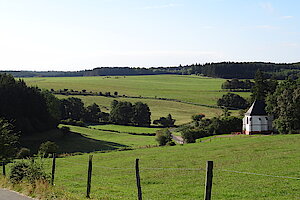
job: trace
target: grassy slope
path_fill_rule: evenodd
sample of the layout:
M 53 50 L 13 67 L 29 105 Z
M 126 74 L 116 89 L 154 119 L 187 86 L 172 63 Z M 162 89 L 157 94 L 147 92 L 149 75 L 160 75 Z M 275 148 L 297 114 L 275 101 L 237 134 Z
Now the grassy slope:
M 133 133 L 138 134 L 145 133 L 149 134 L 150 133 L 154 133 L 161 128 L 156 128 L 138 127 L 131 126 L 117 125 L 109 124 L 107 125 L 99 125 L 91 126 L 89 127 L 103 130 L 108 130 L 121 132 L 126 133 Z
M 55 142 L 59 147 L 59 151 L 62 153 L 85 152 L 91 152 L 105 150 L 114 150 L 124 148 L 134 148 L 142 146 L 151 145 L 156 145 L 155 136 L 132 135 L 125 133 L 119 133 L 104 131 L 81 127 L 69 126 L 73 133 L 65 136 L 58 130 L 54 130 L 47 132 L 44 134 L 40 134 L 29 136 L 22 140 L 21 144 L 25 147 L 30 146 L 30 149 L 35 153 L 38 149 L 39 145 L 43 142 L 50 140 Z M 149 129 L 153 132 L 152 128 Z
M 124 76 L 107 78 L 102 76 L 98 77 L 64 77 L 44 78 L 46 77 L 38 78 L 25 78 L 24 80 L 30 85 L 36 85 L 43 88 L 54 89 L 56 90 L 65 88 L 77 90 L 85 89 L 89 91 L 102 92 L 111 92 L 118 91 L 120 95 L 138 96 L 153 97 L 161 97 L 184 100 L 185 101 L 210 105 L 215 105 L 218 98 L 221 97 L 224 92 L 220 92 L 221 86 L 225 79 L 207 78 L 208 77 L 191 76 L 167 75 L 153 75 L 151 76 L 127 76 L 124 78 Z M 242 93 L 243 96 L 247 96 L 250 94 Z
M 246 137 L 220 138 L 216 139 L 211 142 L 192 144 L 182 146 L 168 147 L 162 147 L 147 149 L 141 149 L 130 151 L 114 152 L 102 154 L 94 154 L 93 165 L 92 190 L 92 198 L 97 199 L 136 199 L 136 192 L 134 166 L 135 158 L 140 158 L 141 174 L 143 193 L 145 199 L 199 199 L 203 198 L 205 171 L 166 169 L 145 169 L 149 168 L 205 168 L 205 164 L 206 160 L 213 160 L 215 164 L 214 170 L 213 189 L 213 199 L 250 200 L 256 199 L 273 200 L 288 200 L 300 198 L 300 184 L 299 180 L 241 174 L 219 171 L 222 169 L 283 176 L 300 177 L 299 170 L 300 144 L 300 135 L 280 135 L 278 136 Z M 86 173 L 88 155 L 84 155 L 57 159 L 57 165 L 56 186 L 63 187 L 83 200 L 85 195 Z
M 132 96 L 159 97 L 177 99 L 190 102 L 211 105 L 216 105 L 216 100 L 227 92 L 220 92 L 221 85 L 224 81 L 224 79 L 218 79 L 193 76 L 163 75 L 157 75 L 153 76 L 138 76 L 114 77 L 109 78 L 103 77 L 78 77 L 30 78 L 24 78 L 28 85 L 36 85 L 42 88 L 52 89 L 52 88 L 56 90 L 65 88 L 77 90 L 85 89 L 89 91 L 106 92 L 108 91 L 112 93 L 117 90 L 121 96 L 123 94 Z M 141 101 L 148 104 L 152 113 L 152 120 L 157 119 L 162 116 L 166 116 L 167 114 L 171 113 L 176 120 L 176 124 L 188 123 L 192 114 L 199 113 L 204 113 L 208 117 L 216 116 L 221 114 L 221 110 L 213 108 L 191 105 L 175 102 L 147 99 L 138 99 L 118 98 L 118 100 L 132 102 Z M 81 98 L 85 103 L 89 104 L 96 103 L 102 106 L 102 110 L 108 112 L 112 98 L 100 97 L 76 96 Z M 249 96 L 249 93 L 241 93 L 239 94 L 245 97 Z M 57 95 L 61 98 L 66 98 L 66 96 Z

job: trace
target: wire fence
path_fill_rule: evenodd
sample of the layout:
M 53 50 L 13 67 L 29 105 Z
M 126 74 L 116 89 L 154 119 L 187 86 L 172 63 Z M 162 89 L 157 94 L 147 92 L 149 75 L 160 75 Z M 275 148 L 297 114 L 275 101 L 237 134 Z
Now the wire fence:
M 169 195 L 171 200 L 174 194 L 174 190 L 172 194 L 172 192 L 157 188 L 154 184 L 161 185 L 171 185 L 167 180 L 176 176 L 180 177 L 187 176 L 182 180 L 177 180 L 176 187 L 178 193 L 182 193 L 182 195 L 189 190 L 185 188 L 187 184 L 193 184 L 198 191 L 205 185 L 205 194 L 206 194 L 207 186 L 208 168 L 163 167 L 151 167 L 137 166 L 133 167 L 123 166 L 109 167 L 111 166 L 101 166 L 98 159 L 93 166 L 88 167 L 92 163 L 82 162 L 84 160 L 62 159 L 58 159 L 57 170 L 59 170 L 63 166 L 64 168 L 68 166 L 74 170 L 74 175 L 77 168 L 81 171 L 72 177 L 73 181 L 81 182 L 81 185 L 87 184 L 87 188 L 90 187 L 87 191 L 91 191 L 91 187 L 99 188 L 104 190 L 108 187 L 117 190 L 121 188 L 127 188 L 126 190 L 130 189 L 130 191 L 139 191 L 137 195 L 140 200 L 142 190 L 147 195 L 151 189 L 155 188 L 156 196 L 158 199 L 160 195 Z M 231 170 L 218 167 L 213 168 L 215 175 L 226 175 L 223 173 L 242 174 L 252 176 L 261 176 L 273 178 L 298 181 L 300 177 L 286 176 L 251 172 L 243 171 Z M 90 173 L 95 179 L 91 178 L 88 182 L 86 173 Z M 141 176 L 137 173 L 141 173 L 142 182 L 136 178 Z M 114 175 L 114 180 L 110 180 L 113 173 Z M 218 194 L 218 191 L 213 191 L 213 194 Z M 203 192 L 203 187 L 202 191 L 197 193 L 199 194 Z M 87 192 L 87 197 L 89 197 L 89 192 Z M 139 181 L 140 186 L 137 185 Z

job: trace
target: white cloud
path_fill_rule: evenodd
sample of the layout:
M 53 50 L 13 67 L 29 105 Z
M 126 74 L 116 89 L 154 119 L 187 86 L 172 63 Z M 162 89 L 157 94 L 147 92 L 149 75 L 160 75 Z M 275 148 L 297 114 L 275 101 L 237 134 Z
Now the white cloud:
M 178 7 L 183 6 L 183 4 L 171 3 L 167 4 L 161 5 L 148 6 L 140 8 L 142 9 L 160 9 L 167 8 Z
M 283 16 L 280 18 L 285 19 L 290 19 L 294 17 L 292 16 Z

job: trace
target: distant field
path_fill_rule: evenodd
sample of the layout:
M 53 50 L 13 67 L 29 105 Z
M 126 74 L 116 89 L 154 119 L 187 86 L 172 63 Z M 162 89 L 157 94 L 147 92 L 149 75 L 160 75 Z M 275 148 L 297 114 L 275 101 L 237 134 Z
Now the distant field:
M 202 77 L 189 75 L 150 75 L 148 76 L 112 76 L 108 78 L 104 76 L 90 77 L 53 77 L 49 78 L 45 77 L 37 78 L 24 78 L 25 82 L 29 85 L 36 85 L 42 88 L 53 89 L 57 90 L 67 88 L 67 89 L 80 90 L 84 89 L 88 91 L 100 92 L 110 92 L 112 93 L 116 91 L 121 95 L 151 97 L 158 97 L 176 99 L 191 102 L 210 105 L 216 105 L 216 100 L 227 92 L 220 92 L 221 88 L 221 84 L 226 80 L 222 79 Z M 249 96 L 249 93 L 242 93 L 243 96 Z
M 140 96 L 144 97 L 177 99 L 183 101 L 208 105 L 216 105 L 216 100 L 226 93 L 221 91 L 221 84 L 226 80 L 220 79 L 203 77 L 187 75 L 186 76 L 172 75 L 153 75 L 149 76 L 112 76 L 109 78 L 103 76 L 95 77 L 54 77 L 48 78 L 44 77 L 38 78 L 24 78 L 25 82 L 29 85 L 37 86 L 43 88 L 56 90 L 65 88 L 69 89 L 78 90 L 86 89 L 87 91 L 100 92 L 113 92 L 117 91 L 119 95 Z M 223 112 L 219 109 L 202 106 L 199 106 L 176 102 L 151 99 L 116 98 L 117 100 L 134 102 L 141 101 L 148 104 L 152 113 L 152 120 L 157 119 L 170 113 L 176 120 L 177 125 L 189 122 L 191 120 L 191 116 L 196 113 L 203 113 L 208 117 L 218 116 Z M 87 104 L 98 103 L 101 107 L 102 111 L 109 112 L 111 102 L 114 98 L 101 97 L 97 96 L 75 96 L 80 98 Z M 249 97 L 249 93 L 238 93 L 245 97 Z M 58 95 L 59 98 L 66 98 L 67 96 Z M 237 114 L 236 110 L 233 114 Z
M 105 153 L 94 153 L 92 185 L 91 195 L 92 199 L 136 199 L 136 189 L 134 163 L 136 158 L 140 158 L 141 176 L 141 182 L 144 199 L 177 200 L 203 199 L 206 160 L 214 160 L 214 171 L 212 195 L 212 199 L 225 200 L 251 200 L 255 199 L 264 200 L 285 200 L 300 199 L 299 180 L 275 176 L 296 177 L 300 178 L 299 168 L 300 146 L 300 135 L 277 135 L 275 136 L 247 137 L 216 138 L 209 142 L 170 147 L 162 147 Z M 61 187 L 80 199 L 85 199 L 88 154 L 83 155 L 57 159 L 55 186 Z M 270 175 L 266 176 L 238 173 L 231 171 L 246 172 Z M 50 172 L 51 159 L 47 168 Z

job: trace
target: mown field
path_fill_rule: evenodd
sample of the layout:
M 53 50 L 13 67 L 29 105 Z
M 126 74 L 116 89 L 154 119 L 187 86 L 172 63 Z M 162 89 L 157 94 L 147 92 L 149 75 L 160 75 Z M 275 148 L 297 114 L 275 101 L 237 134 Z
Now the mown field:
M 207 105 L 212 106 L 216 105 L 217 99 L 227 92 L 221 91 L 221 84 L 226 80 L 220 79 L 195 76 L 163 75 L 153 75 L 151 76 L 115 76 L 107 77 L 103 76 L 95 77 L 53 77 L 49 78 L 45 77 L 27 78 L 24 79 L 28 85 L 37 86 L 41 88 L 52 89 L 56 90 L 63 89 L 84 90 L 98 92 L 110 92 L 113 94 L 116 90 L 119 95 L 123 95 L 140 97 L 162 98 L 177 99 L 183 101 Z M 189 122 L 191 119 L 191 115 L 198 113 L 204 113 L 207 117 L 218 116 L 223 112 L 219 109 L 202 106 L 199 106 L 176 102 L 153 99 L 112 98 L 93 96 L 76 96 L 83 100 L 86 104 L 98 103 L 102 108 L 102 110 L 108 112 L 110 107 L 110 104 L 113 99 L 132 102 L 141 101 L 148 104 L 152 113 L 152 120 L 165 116 L 170 113 L 177 120 L 175 124 L 181 124 Z M 250 93 L 238 93 L 245 97 L 249 97 Z M 66 98 L 66 96 L 58 95 L 59 98 Z
M 73 153 L 80 152 L 82 153 L 100 151 L 114 150 L 127 149 L 138 148 L 146 146 L 157 145 L 157 143 L 155 140 L 155 136 L 139 135 L 134 135 L 126 133 L 130 131 L 137 133 L 151 133 L 155 132 L 156 128 L 149 128 L 131 127 L 125 128 L 125 126 L 109 125 L 108 124 L 107 129 L 111 129 L 112 131 L 106 131 L 96 129 L 102 126 L 92 126 L 89 128 L 75 126 L 61 125 L 60 126 L 66 126 L 70 127 L 71 133 L 65 135 L 58 130 L 53 130 L 46 132 L 42 134 L 36 134 L 25 137 L 27 138 L 22 138 L 22 146 L 26 147 L 30 147 L 32 152 L 37 152 L 40 144 L 46 141 L 52 141 L 56 143 L 59 147 L 59 153 Z M 112 132 L 113 130 L 121 130 L 120 133 Z
M 214 160 L 214 173 L 212 199 L 249 200 L 257 199 L 270 200 L 291 200 L 300 198 L 300 180 L 275 176 L 300 177 L 299 167 L 300 161 L 300 135 L 275 135 L 273 136 L 239 136 L 214 139 L 210 142 L 173 146 L 175 147 L 159 147 L 147 149 L 139 149 L 128 151 L 116 151 L 108 153 L 93 153 L 93 171 L 91 195 L 92 199 L 136 199 L 136 192 L 134 163 L 136 158 L 140 158 L 141 176 L 141 182 L 144 199 L 158 199 L 162 200 L 203 199 L 206 160 Z M 85 199 L 88 154 L 57 159 L 56 177 L 55 184 L 79 199 Z M 251 174 L 236 173 L 236 171 L 270 175 L 266 176 Z M 51 160 L 47 160 L 47 170 L 50 171 Z
M 157 130 L 161 129 L 160 128 L 156 128 L 140 127 L 129 126 L 119 125 L 108 124 L 106 125 L 98 125 L 90 126 L 88 127 L 100 130 L 106 130 L 114 132 L 126 133 L 141 134 L 155 134 Z

